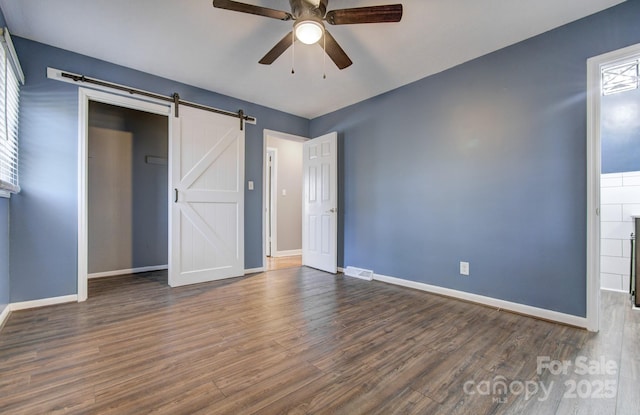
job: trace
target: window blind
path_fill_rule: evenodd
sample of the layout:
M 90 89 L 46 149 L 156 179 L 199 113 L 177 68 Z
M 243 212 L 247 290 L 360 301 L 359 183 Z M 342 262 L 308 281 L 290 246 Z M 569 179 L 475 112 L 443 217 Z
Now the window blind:
M 0 40 L 1 45 L 0 50 L 0 190 L 16 193 L 20 190 L 18 179 L 18 133 L 20 85 L 23 81 L 23 75 L 7 29 L 2 29 Z

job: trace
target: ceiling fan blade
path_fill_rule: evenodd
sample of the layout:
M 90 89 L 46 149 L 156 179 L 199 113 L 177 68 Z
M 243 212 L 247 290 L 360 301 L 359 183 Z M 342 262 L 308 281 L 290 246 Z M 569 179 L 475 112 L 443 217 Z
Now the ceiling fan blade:
M 293 37 L 293 32 L 290 32 L 282 38 L 259 62 L 261 64 L 270 65 L 292 45 L 294 40 Z
M 262 7 L 229 0 L 213 0 L 213 7 L 234 11 L 272 18 L 285 21 L 293 19 L 293 17 L 290 13 L 283 11 Z
M 402 4 L 395 4 L 393 5 L 387 5 L 366 7 L 332 10 L 327 13 L 325 19 L 327 22 L 333 25 L 372 23 L 399 22 L 403 14 L 403 8 Z
M 324 38 L 321 38 L 319 42 L 320 46 L 324 48 L 326 53 L 332 60 L 340 70 L 349 67 L 353 63 L 351 60 L 337 42 L 329 32 L 325 30 L 324 33 Z

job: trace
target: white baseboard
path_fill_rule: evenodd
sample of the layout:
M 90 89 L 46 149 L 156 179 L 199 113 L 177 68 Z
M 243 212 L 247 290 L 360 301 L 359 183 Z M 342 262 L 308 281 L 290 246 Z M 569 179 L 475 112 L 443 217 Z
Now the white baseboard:
M 78 296 L 74 294 L 75 295 L 71 295 L 56 297 L 28 301 L 13 303 L 9 305 L 11 311 L 15 311 L 42 307 L 46 306 L 59 304 L 73 302 L 77 302 Z
M 11 312 L 11 304 L 7 304 L 3 310 L 0 314 L 0 329 L 1 329 L 8 318 Z
M 583 328 L 587 328 L 587 319 L 584 317 L 580 317 L 554 311 L 531 306 L 507 301 L 461 291 L 393 277 L 376 274 L 373 277 L 374 280 L 419 290 L 467 301 L 479 304 L 506 310 L 530 316 Z
M 35 308 L 73 302 L 77 302 L 79 296 L 75 295 L 68 295 L 66 296 L 54 297 L 50 298 L 12 303 L 8 304 L 0 314 L 0 330 L 12 312 L 22 310 Z
M 250 274 L 264 272 L 265 270 L 265 268 L 263 267 L 257 267 L 259 268 L 245 269 L 244 272 L 245 275 Z
M 620 293 L 624 293 L 628 294 L 628 291 L 624 290 L 615 289 L 603 287 L 601 287 L 601 291 L 608 291 Z
M 298 249 L 296 250 L 278 251 L 272 254 L 272 256 L 277 258 L 280 257 L 297 256 L 302 255 L 302 249 Z
M 115 276 L 146 272 L 149 272 L 163 270 L 167 270 L 169 265 L 157 265 L 155 266 L 150 266 L 110 271 L 87 274 L 89 279 Z

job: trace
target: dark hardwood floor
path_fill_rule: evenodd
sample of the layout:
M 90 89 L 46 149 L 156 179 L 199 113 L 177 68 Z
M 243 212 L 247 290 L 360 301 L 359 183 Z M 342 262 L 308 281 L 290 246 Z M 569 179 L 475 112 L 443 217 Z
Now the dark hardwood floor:
M 603 292 L 603 330 L 597 334 L 400 287 L 327 274 L 307 268 L 290 268 L 231 280 L 169 289 L 164 272 L 90 280 L 88 301 L 12 313 L 0 335 L 0 414 L 86 413 L 91 414 L 477 414 L 640 414 L 640 314 L 629 309 L 625 295 Z M 549 363 L 550 368 L 538 371 L 538 361 Z M 559 360 L 571 363 L 563 374 Z M 583 362 L 592 373 L 582 374 Z

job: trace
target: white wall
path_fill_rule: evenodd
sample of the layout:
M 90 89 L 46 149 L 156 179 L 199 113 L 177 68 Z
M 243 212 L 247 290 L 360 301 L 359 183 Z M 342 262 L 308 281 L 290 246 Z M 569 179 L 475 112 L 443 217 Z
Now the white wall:
M 601 288 L 627 292 L 629 287 L 630 269 L 630 234 L 635 231 L 631 215 L 640 215 L 640 172 L 628 172 L 624 173 L 611 173 L 601 175 Z

